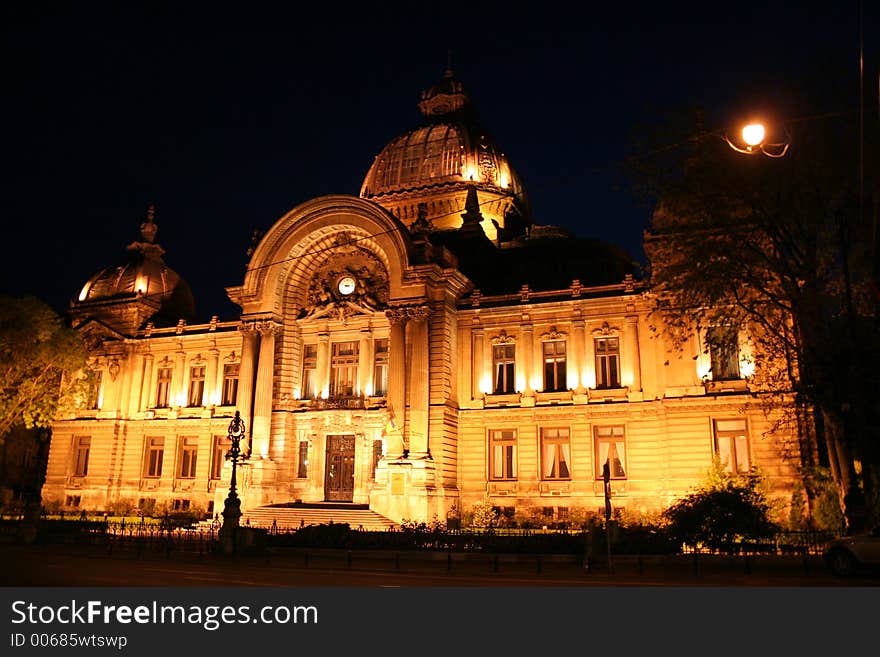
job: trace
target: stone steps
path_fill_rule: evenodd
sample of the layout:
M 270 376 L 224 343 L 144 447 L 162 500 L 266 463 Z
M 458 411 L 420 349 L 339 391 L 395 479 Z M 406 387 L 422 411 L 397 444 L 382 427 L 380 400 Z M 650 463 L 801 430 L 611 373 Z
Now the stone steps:
M 395 522 L 371 510 L 365 506 L 347 506 L 336 504 L 313 504 L 309 505 L 265 506 L 245 510 L 240 520 L 241 526 L 272 528 L 274 522 L 279 531 L 294 530 L 304 526 L 326 524 L 348 524 L 352 530 L 362 529 L 368 531 L 386 531 L 399 526 Z

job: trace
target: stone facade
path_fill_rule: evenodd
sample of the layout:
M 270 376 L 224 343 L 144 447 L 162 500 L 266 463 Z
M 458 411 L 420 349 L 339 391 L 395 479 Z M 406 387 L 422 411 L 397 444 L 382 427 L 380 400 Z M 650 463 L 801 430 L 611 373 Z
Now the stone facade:
M 72 507 L 106 510 L 122 499 L 143 507 L 154 503 L 218 513 L 228 490 L 231 465 L 225 460 L 227 427 L 237 409 L 246 423 L 248 459 L 237 474 L 243 510 L 267 504 L 328 501 L 361 503 L 394 520 L 432 521 L 485 502 L 510 512 L 538 507 L 563 520 L 577 509 L 598 514 L 604 507 L 602 465 L 610 464 L 614 509 L 637 515 L 658 511 L 702 481 L 717 454 L 730 469 L 759 468 L 780 500 L 788 500 L 796 483 L 797 436 L 777 431 L 748 392 L 749 364 L 757 355 L 738 343 L 722 381 L 713 381 L 712 357 L 697 334 L 682 354 L 668 345 L 650 313 L 651 299 L 639 280 L 627 274 L 609 282 L 570 278 L 557 287 L 534 286 L 502 268 L 478 278 L 459 261 L 465 240 L 481 240 L 503 255 L 513 254 L 529 235 L 516 235 L 502 245 L 499 221 L 490 230 L 479 210 L 479 186 L 461 172 L 463 184 L 430 192 L 455 198 L 453 206 L 466 209 L 455 226 L 431 226 L 428 207 L 406 221 L 392 212 L 401 197 L 386 189 L 391 210 L 378 199 L 341 195 L 320 197 L 298 206 L 279 219 L 255 248 L 242 284 L 226 291 L 243 312 L 233 321 L 147 325 L 129 332 L 107 321 L 107 300 L 97 319 L 75 301 L 72 314 L 88 338 L 101 383 L 92 401 L 54 425 L 43 499 Z M 493 277 L 514 289 L 481 292 Z M 140 298 L 118 300 L 121 312 Z

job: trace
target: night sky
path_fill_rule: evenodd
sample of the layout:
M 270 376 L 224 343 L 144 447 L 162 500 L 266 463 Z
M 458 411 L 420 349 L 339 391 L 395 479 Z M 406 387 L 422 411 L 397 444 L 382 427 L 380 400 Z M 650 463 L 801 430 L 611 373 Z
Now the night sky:
M 156 203 L 157 242 L 166 249 L 165 261 L 192 285 L 200 318 L 235 319 L 237 309 L 226 300 L 224 287 L 242 283 L 251 232 L 265 229 L 298 204 L 323 194 L 356 194 L 373 159 L 390 139 L 420 124 L 419 94 L 441 79 L 451 52 L 452 69 L 478 108 L 483 125 L 507 155 L 528 190 L 537 223 L 561 225 L 581 236 L 613 242 L 641 260 L 640 238 L 649 214 L 629 189 L 619 165 L 634 153 L 634 133 L 664 124 L 667 114 L 700 108 L 707 128 L 717 129 L 757 111 L 783 120 L 859 107 L 860 0 L 830 3 L 739 2 L 722 11 L 693 3 L 619 3 L 620 10 L 537 2 L 527 11 L 514 4 L 368 3 L 353 9 L 338 3 L 175 3 L 153 2 L 6 3 L 2 9 L 3 121 L 2 221 L 5 230 L 0 268 L 0 294 L 34 294 L 62 311 L 92 274 L 116 261 L 133 239 L 150 203 Z M 865 3 L 861 26 L 869 118 L 877 121 L 878 3 Z M 808 86 L 810 106 L 791 100 Z M 669 127 L 669 145 L 689 136 Z

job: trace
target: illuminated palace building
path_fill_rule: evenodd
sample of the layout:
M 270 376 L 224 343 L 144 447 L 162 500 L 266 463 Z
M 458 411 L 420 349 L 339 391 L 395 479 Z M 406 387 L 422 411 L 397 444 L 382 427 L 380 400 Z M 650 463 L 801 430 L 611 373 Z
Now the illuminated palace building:
M 505 155 L 479 125 L 475 111 L 459 82 L 449 73 L 420 97 L 421 125 L 391 140 L 367 171 L 359 195 L 326 195 L 300 204 L 276 221 L 254 249 L 241 285 L 226 288 L 241 317 L 192 324 L 193 297 L 186 283 L 164 263 L 152 209 L 122 261 L 95 274 L 71 303 L 71 317 L 88 342 L 100 385 L 76 413 L 55 422 L 43 498 L 70 507 L 105 510 L 119 500 L 220 512 L 229 486 L 227 427 L 237 409 L 246 423 L 248 460 L 238 478 L 243 511 L 294 502 L 363 505 L 395 522 L 444 520 L 453 508 L 462 513 L 486 501 L 508 514 L 537 508 L 559 520 L 604 509 L 602 471 L 609 462 L 614 508 L 624 514 L 657 512 L 704 480 L 717 455 L 725 467 L 738 472 L 757 466 L 780 497 L 791 498 L 795 467 L 783 456 L 796 437 L 767 433 L 773 422 L 748 397 L 751 357 L 735 334 L 729 348 L 718 354 L 696 333 L 688 352 L 678 354 L 651 325 L 651 301 L 625 252 L 533 221 L 525 188 Z

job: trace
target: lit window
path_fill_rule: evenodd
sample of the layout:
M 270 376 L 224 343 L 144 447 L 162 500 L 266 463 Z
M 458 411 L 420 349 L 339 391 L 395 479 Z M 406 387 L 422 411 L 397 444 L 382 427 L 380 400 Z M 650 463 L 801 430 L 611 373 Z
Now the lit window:
M 389 340 L 386 338 L 374 340 L 374 367 L 373 390 L 373 395 L 378 396 L 386 396 L 388 387 L 389 355 Z
M 74 466 L 74 476 L 86 476 L 88 473 L 88 465 L 89 459 L 91 438 L 87 436 L 83 436 L 74 438 L 74 452 L 73 456 Z
M 564 340 L 556 340 L 554 341 L 543 342 L 544 375 L 544 391 L 563 391 L 567 389 L 566 370 L 566 344 Z
M 239 380 L 240 363 L 224 364 L 223 375 L 222 405 L 227 406 L 236 405 Z
M 180 439 L 180 453 L 178 475 L 181 478 L 194 478 L 196 475 L 196 470 L 198 447 L 198 439 L 195 437 L 184 437 Z
M 494 394 L 511 394 L 515 392 L 515 344 L 499 344 L 493 346 L 493 390 Z
M 313 344 L 305 344 L 303 348 L 302 380 L 301 391 L 301 397 L 304 399 L 315 399 L 317 395 L 316 377 L 317 367 L 317 346 Z
M 164 454 L 164 438 L 160 437 L 147 438 L 147 446 L 145 455 L 144 472 L 144 476 L 148 478 L 157 478 L 161 477 Z
M 491 430 L 489 434 L 490 479 L 497 480 L 516 479 L 516 434 L 514 430 Z
M 620 388 L 620 371 L 619 366 L 620 358 L 618 338 L 597 338 L 594 343 L 595 344 L 596 364 L 596 383 L 598 389 Z
M 609 465 L 610 477 L 614 479 L 626 479 L 625 436 L 623 426 L 604 426 L 595 428 L 595 450 L 596 478 L 600 480 L 603 476 L 603 467 L 606 461 Z
M 308 441 L 302 440 L 304 441 L 299 441 L 298 452 L 298 461 L 297 478 L 306 478 L 308 474 Z
M 718 381 L 740 379 L 738 337 L 738 332 L 734 327 L 726 326 L 710 327 L 706 333 L 706 338 L 710 356 L 712 379 Z
M 748 473 L 750 469 L 748 438 L 745 420 L 714 420 L 714 433 L 715 451 L 724 470 L 730 473 Z
M 170 389 L 172 378 L 172 368 L 168 367 L 161 367 L 158 369 L 157 382 L 157 387 L 156 408 L 167 408 L 169 405 L 170 393 Z
M 205 366 L 192 366 L 190 372 L 190 382 L 188 402 L 188 406 L 193 407 L 203 406 L 203 400 L 205 381 Z
M 221 479 L 223 466 L 226 459 L 226 436 L 218 435 L 213 436 L 213 444 L 210 479 L 217 480 Z
M 561 479 L 570 479 L 569 463 L 571 458 L 569 432 L 568 428 L 549 428 L 541 430 L 541 444 L 542 478 L 546 480 Z
M 330 393 L 330 397 L 345 397 L 354 395 L 356 386 L 358 365 L 358 343 L 353 341 L 336 343 L 332 344 Z

